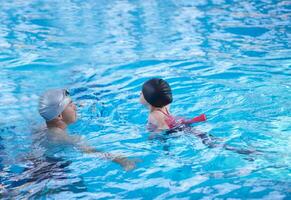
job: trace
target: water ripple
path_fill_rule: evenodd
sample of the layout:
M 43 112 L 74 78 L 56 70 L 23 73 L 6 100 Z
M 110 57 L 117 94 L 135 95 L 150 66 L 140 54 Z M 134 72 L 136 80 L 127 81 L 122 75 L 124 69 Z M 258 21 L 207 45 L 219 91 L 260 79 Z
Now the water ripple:
M 156 199 L 181 198 L 190 199 L 223 199 L 232 198 L 289 199 L 291 182 L 290 173 L 291 154 L 290 149 L 290 87 L 290 1 L 245 1 L 233 0 L 193 1 L 175 0 L 164 2 L 156 0 L 140 1 L 96 1 L 92 0 L 44 1 L 1 1 L 0 16 L 0 173 L 0 197 L 23 199 L 29 198 L 38 199 L 46 198 L 57 199 L 64 197 L 86 199 L 135 199 L 139 198 Z M 37 112 L 38 95 L 47 88 L 68 87 L 78 107 L 79 121 L 70 128 L 71 134 L 84 136 L 90 144 L 98 149 L 140 158 L 144 161 L 133 171 L 128 173 L 115 164 L 66 148 L 60 150 L 51 157 L 43 156 L 42 140 L 35 139 L 34 130 L 42 122 Z M 152 77 L 164 77 L 172 87 L 174 99 L 171 109 L 175 115 L 190 117 L 206 112 L 208 119 L 207 123 L 195 125 L 194 129 L 214 135 L 224 144 L 239 148 L 249 148 L 264 152 L 258 155 L 243 155 L 218 147 L 210 149 L 194 136 L 182 133 L 166 136 L 161 140 L 150 141 L 145 126 L 148 112 L 138 102 L 142 83 Z

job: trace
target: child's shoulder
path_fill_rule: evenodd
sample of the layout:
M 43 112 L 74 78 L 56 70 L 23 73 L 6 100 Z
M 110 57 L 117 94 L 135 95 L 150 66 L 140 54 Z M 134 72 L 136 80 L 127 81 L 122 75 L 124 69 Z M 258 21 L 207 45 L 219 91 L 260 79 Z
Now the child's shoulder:
M 159 110 L 155 110 L 151 112 L 149 116 L 149 118 L 155 120 L 153 119 L 157 120 L 161 120 L 165 118 L 164 117 L 163 112 L 162 114 Z
M 165 127 L 165 120 L 164 116 L 165 117 L 161 112 L 157 111 L 152 111 L 150 115 L 149 116 L 148 121 L 152 124 L 153 124 L 160 128 Z

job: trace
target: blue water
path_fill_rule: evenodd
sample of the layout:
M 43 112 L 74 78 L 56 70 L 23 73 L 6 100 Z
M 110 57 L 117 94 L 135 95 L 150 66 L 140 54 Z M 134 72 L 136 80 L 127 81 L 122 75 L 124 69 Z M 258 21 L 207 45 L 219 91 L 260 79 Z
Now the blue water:
M 291 199 L 291 193 L 291 53 L 291 1 L 215 0 L 211 1 L 157 0 L 140 1 L 136 0 L 113 1 L 98 0 L 52 0 L 48 1 L 34 0 L 0 0 L 0 182 L 1 198 L 14 199 L 203 199 Z M 78 104 L 79 121 L 69 128 L 70 134 L 83 136 L 90 144 L 98 149 L 142 159 L 135 170 L 126 173 L 119 165 L 89 155 L 83 154 L 72 148 L 62 148 L 49 157 L 44 157 L 42 152 L 51 151 L 42 146 L 35 130 L 44 123 L 37 111 L 38 96 L 47 88 L 70 88 L 73 100 Z M 169 136 L 163 141 L 147 139 L 149 134 L 145 129 L 147 110 L 139 104 L 138 99 L 142 83 L 152 77 L 161 77 L 167 80 L 172 87 L 174 98 L 171 108 L 172 114 L 189 117 L 205 113 L 209 120 L 194 127 L 221 139 L 221 143 L 240 148 L 255 149 L 264 153 L 253 155 L 243 155 L 220 148 L 208 148 L 196 137 L 180 133 Z

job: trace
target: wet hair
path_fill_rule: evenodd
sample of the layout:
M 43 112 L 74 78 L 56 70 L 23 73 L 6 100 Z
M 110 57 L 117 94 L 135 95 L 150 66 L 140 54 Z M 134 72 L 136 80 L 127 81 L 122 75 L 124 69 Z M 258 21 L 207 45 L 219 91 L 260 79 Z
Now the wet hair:
M 170 86 L 165 80 L 157 78 L 153 78 L 145 82 L 142 87 L 142 92 L 146 101 L 151 105 L 157 107 L 163 107 L 169 104 L 173 101 L 172 94 L 172 92 Z

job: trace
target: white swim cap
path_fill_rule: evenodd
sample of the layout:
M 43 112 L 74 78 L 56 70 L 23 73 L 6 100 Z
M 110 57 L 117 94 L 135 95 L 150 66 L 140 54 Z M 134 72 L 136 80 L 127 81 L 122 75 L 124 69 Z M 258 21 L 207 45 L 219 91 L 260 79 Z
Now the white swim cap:
M 47 121 L 51 121 L 52 120 L 62 113 L 65 109 L 67 105 L 71 102 L 71 97 L 70 99 L 69 92 L 65 89 L 53 89 L 46 91 L 41 97 L 40 95 L 39 104 L 39 112 L 42 117 Z

